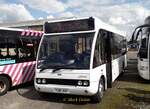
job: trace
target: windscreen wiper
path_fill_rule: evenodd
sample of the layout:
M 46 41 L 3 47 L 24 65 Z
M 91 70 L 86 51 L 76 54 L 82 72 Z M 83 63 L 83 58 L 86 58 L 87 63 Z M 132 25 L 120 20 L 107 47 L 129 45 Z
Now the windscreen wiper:
M 57 68 L 54 68 L 52 72 L 54 73 L 55 72 L 59 70 L 64 68 L 64 67 L 72 65 L 73 64 L 64 64 L 66 65 L 62 65 Z M 51 66 L 48 66 L 41 68 L 40 72 L 50 67 L 53 67 Z
M 67 65 L 63 65 L 59 68 L 57 68 L 53 69 L 53 73 L 64 68 L 64 67 L 72 65 L 73 64 L 65 64 Z
M 51 66 L 47 66 L 42 68 L 41 68 L 40 72 L 42 72 L 44 70 L 48 69 L 49 67 L 53 67 Z M 61 69 L 62 69 L 62 67 L 60 68 L 54 68 L 56 69 L 50 68 L 54 70 L 51 72 L 55 72 Z
M 52 72 L 55 72 L 61 69 L 62 68 L 56 68 L 55 70 L 54 68 Z M 40 72 L 44 71 L 45 70 L 49 68 L 47 67 L 45 67 L 41 69 Z
M 41 69 L 40 72 L 44 71 L 44 70 L 48 68 L 46 67 L 45 67 Z
M 53 71 L 53 73 L 57 71 L 63 69 L 61 68 L 55 68 L 57 69 L 53 69 L 52 73 Z
M 41 72 L 49 68 L 51 66 L 48 66 L 41 68 L 40 72 Z

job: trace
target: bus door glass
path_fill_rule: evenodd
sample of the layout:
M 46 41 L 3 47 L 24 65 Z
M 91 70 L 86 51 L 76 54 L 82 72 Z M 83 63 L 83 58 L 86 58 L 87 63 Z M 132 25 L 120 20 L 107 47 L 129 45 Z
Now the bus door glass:
M 35 42 L 37 41 L 33 40 L 35 39 L 29 38 L 25 36 L 26 37 L 22 37 L 18 39 L 18 44 L 17 42 L 18 46 L 17 44 L 18 52 L 18 61 L 22 62 L 25 61 L 31 61 L 35 60 L 36 56 L 35 49 L 36 51 L 35 47 L 34 47 L 36 43 Z
M 149 74 L 148 75 L 150 80 L 150 28 L 147 28 L 147 36 L 146 40 L 147 38 L 146 42 L 147 41 L 146 45 L 148 50 L 148 68 L 149 72 L 148 70 Z
M 111 53 L 112 67 L 112 81 L 114 81 L 118 76 L 122 70 L 124 62 L 123 63 L 123 59 L 120 58 L 125 54 L 126 49 L 125 51 L 126 48 L 122 47 L 126 45 L 123 45 L 124 38 L 121 36 L 115 33 L 111 33 L 110 42 L 111 40 Z
M 147 28 L 143 28 L 140 34 L 141 38 L 140 36 L 140 43 L 139 41 L 140 44 L 138 54 L 139 58 L 142 59 L 142 58 L 147 59 L 148 57 L 148 44 L 149 36 L 148 38 L 149 32 L 148 33 Z
M 148 58 L 147 54 L 148 54 L 147 50 L 148 52 L 148 37 L 144 37 L 146 38 L 141 39 L 141 46 L 140 44 L 139 54 L 140 58 L 144 58 L 147 59 Z
M 100 66 L 102 67 L 100 68 L 104 68 L 101 66 L 106 65 L 104 66 L 105 68 L 103 69 L 106 69 L 107 83 L 107 85 L 110 89 L 112 86 L 112 70 L 111 55 L 110 40 L 109 35 L 110 35 L 108 31 L 100 29 L 102 30 L 99 31 L 99 35 L 98 35 L 95 47 L 94 55 L 93 60 L 93 68 Z
M 150 37 L 150 28 L 148 27 L 146 27 L 142 29 L 141 34 L 141 38 L 140 42 L 141 40 L 140 44 L 139 51 L 138 55 L 140 59 L 140 61 L 143 61 L 147 63 L 147 68 L 145 67 L 148 73 L 149 71 L 150 72 L 150 40 L 149 35 Z M 149 76 L 149 79 L 150 77 L 150 73 L 149 74 L 148 76 L 147 74 L 147 78 Z

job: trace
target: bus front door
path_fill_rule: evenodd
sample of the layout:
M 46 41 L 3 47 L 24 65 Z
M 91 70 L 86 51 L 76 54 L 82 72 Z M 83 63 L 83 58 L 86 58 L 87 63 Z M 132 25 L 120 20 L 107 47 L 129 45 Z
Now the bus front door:
M 150 38 L 147 38 L 149 39 L 148 42 L 148 75 L 147 75 L 149 79 L 147 80 L 150 80 Z M 148 36 L 150 37 L 150 35 Z
M 108 88 L 112 88 L 112 69 L 111 56 L 111 46 L 110 37 L 111 33 L 107 32 L 107 37 L 105 38 L 106 46 L 105 44 L 106 48 L 105 46 L 106 60 L 106 70 L 107 82 L 107 86 Z

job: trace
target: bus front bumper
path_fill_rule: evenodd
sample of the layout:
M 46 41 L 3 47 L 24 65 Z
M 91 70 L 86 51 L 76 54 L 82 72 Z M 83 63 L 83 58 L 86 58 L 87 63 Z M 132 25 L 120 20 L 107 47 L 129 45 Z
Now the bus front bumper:
M 64 85 L 48 84 L 39 84 L 35 83 L 35 89 L 40 92 L 53 93 L 68 94 L 78 95 L 82 95 L 91 96 L 97 93 L 98 89 L 98 83 L 96 82 L 90 82 L 90 86 L 86 87 L 82 86 L 74 86 Z
M 139 74 L 143 79 L 150 80 L 150 74 L 148 66 L 148 62 L 146 62 L 140 61 L 138 64 L 138 70 Z
M 149 71 L 141 71 L 140 69 L 139 74 L 142 78 L 146 80 L 150 80 L 150 76 Z

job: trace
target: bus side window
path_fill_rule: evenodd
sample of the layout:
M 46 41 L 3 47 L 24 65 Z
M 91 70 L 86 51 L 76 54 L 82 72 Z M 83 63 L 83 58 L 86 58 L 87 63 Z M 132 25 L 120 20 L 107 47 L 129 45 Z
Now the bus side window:
M 14 38 L 8 38 L 7 41 L 8 53 L 7 57 L 12 59 L 16 59 L 16 55 L 17 55 L 15 48 L 16 50 L 16 39 Z
M 19 38 L 18 41 L 17 45 L 18 47 L 17 46 L 18 56 L 18 62 L 31 61 L 35 60 L 36 57 L 34 44 L 35 44 L 34 40 L 27 38 Z
M 123 56 L 127 51 L 127 46 L 126 48 L 127 44 L 127 43 L 126 39 L 123 38 L 120 43 L 121 43 L 121 48 L 122 46 L 121 52 Z
M 112 55 L 111 53 L 112 57 L 111 55 L 112 59 L 112 60 L 118 58 L 121 54 L 121 48 L 122 50 L 121 46 L 121 42 L 120 44 L 121 38 L 118 34 L 112 33 L 111 34 L 111 39 L 110 37 L 111 43 L 111 51 Z
M 7 44 L 6 38 L 4 38 L 3 35 L 0 39 L 0 59 L 2 59 L 6 57 L 7 55 L 7 48 L 6 44 Z

